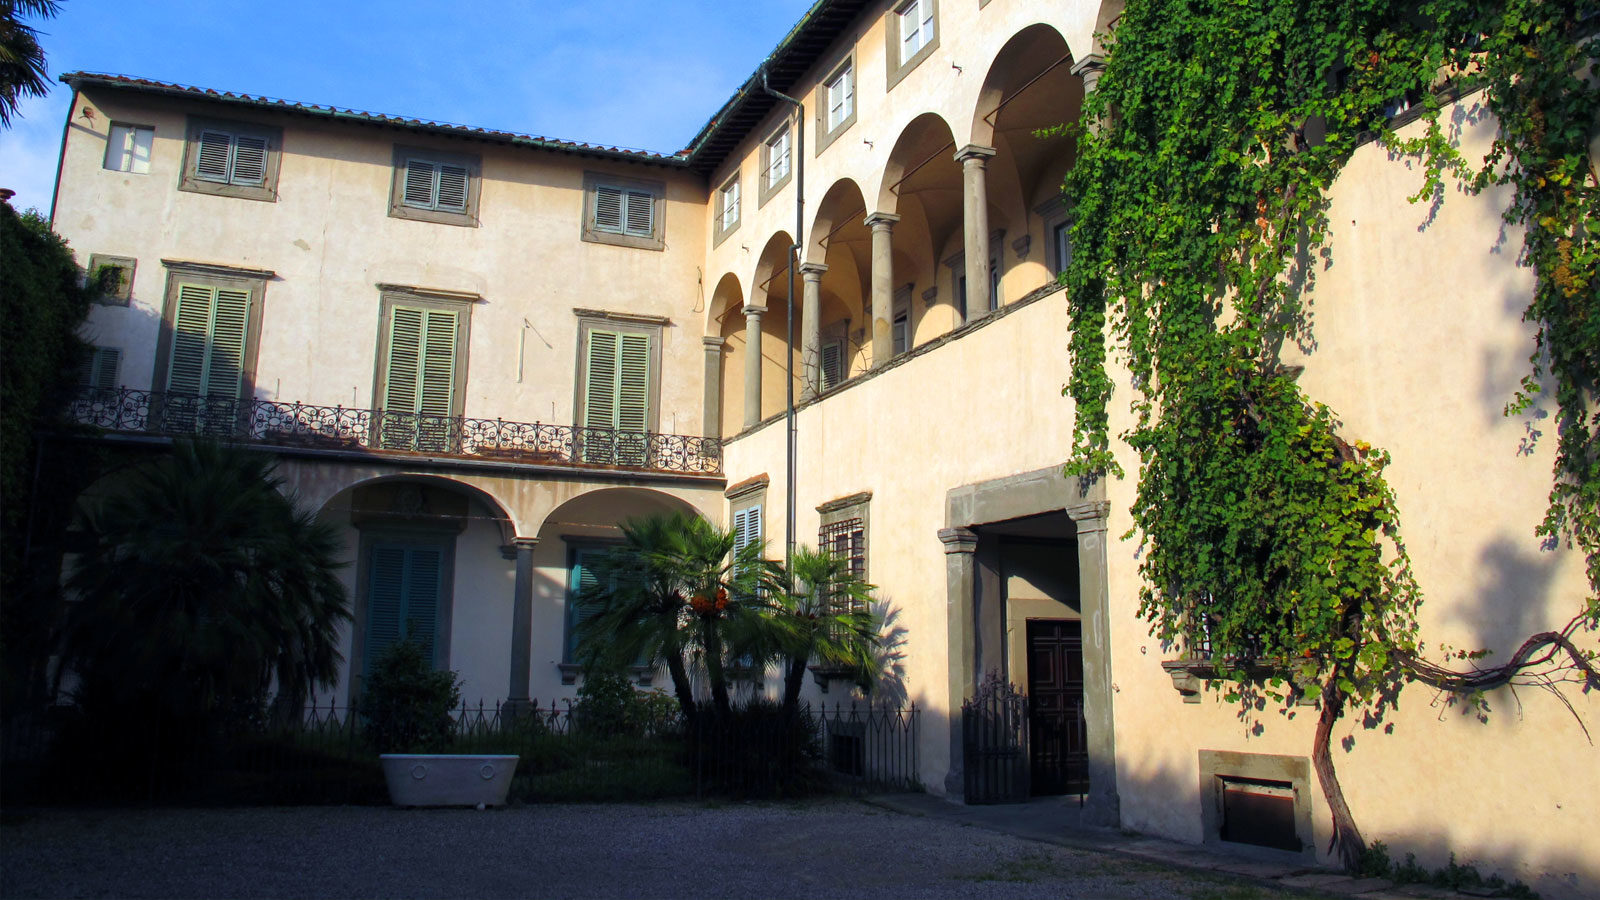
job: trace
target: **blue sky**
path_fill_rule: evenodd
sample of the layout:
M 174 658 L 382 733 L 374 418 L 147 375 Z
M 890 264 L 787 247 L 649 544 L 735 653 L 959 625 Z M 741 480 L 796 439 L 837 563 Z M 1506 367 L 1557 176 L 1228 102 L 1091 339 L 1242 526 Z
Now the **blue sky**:
M 329 0 L 134 2 L 127 0 L 64 0 L 58 18 L 30 23 L 41 30 L 51 78 L 72 70 L 114 73 L 257 95 L 663 152 L 679 151 L 798 20 L 813 0 L 616 0 L 606 3 L 484 0 L 451 3 L 392 0 L 382 3 Z M 0 186 L 18 191 L 13 206 L 48 211 L 69 89 L 57 82 L 49 99 L 26 101 L 11 130 L 0 133 Z

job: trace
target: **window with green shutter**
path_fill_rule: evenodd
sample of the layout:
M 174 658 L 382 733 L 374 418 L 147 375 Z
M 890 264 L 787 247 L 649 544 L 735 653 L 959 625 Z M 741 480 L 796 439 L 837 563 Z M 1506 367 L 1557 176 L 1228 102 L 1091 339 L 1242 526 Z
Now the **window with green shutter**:
M 657 250 L 664 250 L 665 184 L 599 173 L 585 173 L 582 239 L 586 241 Z
M 481 158 L 477 155 L 398 145 L 394 149 L 394 176 L 389 213 L 391 217 L 473 227 L 477 225 L 477 204 L 481 183 Z
M 585 461 L 628 465 L 643 465 L 648 454 L 648 433 L 651 429 L 654 359 L 652 334 L 597 328 L 589 329 L 584 380 L 584 401 L 580 424 L 584 427 Z
M 423 646 L 425 656 L 439 666 L 445 663 L 442 624 L 447 587 L 448 562 L 447 547 L 436 543 L 411 541 L 374 541 L 368 551 L 365 593 L 365 633 L 363 645 L 363 672 L 369 676 L 383 653 L 400 640 L 411 640 Z
M 601 605 L 591 599 L 585 602 L 586 593 L 594 590 L 598 583 L 595 572 L 597 567 L 603 563 L 609 548 L 597 546 L 577 547 L 572 550 L 568 589 L 565 654 L 565 662 L 577 663 L 578 626 L 597 613 Z
M 282 132 L 280 128 L 249 122 L 191 117 L 189 121 L 183 171 L 179 186 L 183 190 L 240 198 L 275 201 Z
M 172 318 L 172 334 L 165 389 L 170 394 L 186 394 L 216 399 L 235 400 L 241 396 L 251 313 L 251 293 L 248 289 L 219 287 L 195 283 L 179 283 Z
M 83 357 L 78 366 L 76 382 L 79 387 L 96 390 L 114 390 L 118 387 L 120 371 L 120 349 L 115 348 L 95 346 Z
M 379 350 L 379 381 L 375 394 L 375 406 L 381 411 L 380 439 L 384 448 L 433 452 L 459 452 L 460 432 L 457 421 L 462 414 L 469 304 L 460 301 L 432 299 L 413 294 L 391 292 L 384 295 Z

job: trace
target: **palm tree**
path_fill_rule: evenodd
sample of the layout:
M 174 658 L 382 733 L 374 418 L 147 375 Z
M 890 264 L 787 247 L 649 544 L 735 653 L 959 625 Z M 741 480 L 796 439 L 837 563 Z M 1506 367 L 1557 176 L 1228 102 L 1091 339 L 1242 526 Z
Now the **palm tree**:
M 37 30 L 21 22 L 22 16 L 53 17 L 60 10 L 57 0 L 0 0 L 0 126 L 8 127 L 17 112 L 19 101 L 24 96 L 45 97 L 49 91 L 44 52 L 39 44 Z
M 621 666 L 640 661 L 649 666 L 666 665 L 684 718 L 692 722 L 698 713 L 689 672 L 703 670 L 717 715 L 725 718 L 732 712 L 727 682 L 727 664 L 752 643 L 765 625 L 763 592 L 772 589 L 773 566 L 762 558 L 762 546 L 753 542 L 735 550 L 736 536 L 692 515 L 676 514 L 632 519 L 620 525 L 625 540 L 597 566 L 595 583 L 578 600 L 598 610 L 579 625 L 579 656 L 589 660 L 604 659 Z
M 792 556 L 793 586 L 789 591 L 775 595 L 774 609 L 779 615 L 779 648 L 784 667 L 783 710 L 791 716 L 796 712 L 807 666 L 813 661 L 825 667 L 849 672 L 862 686 L 870 686 L 870 679 L 878 667 L 877 652 L 882 645 L 882 617 L 871 609 L 871 591 L 875 588 L 861 579 L 843 556 L 801 545 Z
M 350 616 L 346 591 L 338 576 L 340 543 L 333 529 L 298 509 L 285 494 L 271 458 L 209 443 L 179 441 L 168 455 L 136 466 L 107 497 L 84 511 L 91 544 L 67 584 L 77 598 L 64 629 L 62 669 L 76 672 L 83 687 L 103 701 L 137 705 L 184 721 L 196 721 L 242 702 L 256 706 L 275 682 L 275 714 L 297 716 L 314 685 L 333 686 L 339 672 L 338 629 Z

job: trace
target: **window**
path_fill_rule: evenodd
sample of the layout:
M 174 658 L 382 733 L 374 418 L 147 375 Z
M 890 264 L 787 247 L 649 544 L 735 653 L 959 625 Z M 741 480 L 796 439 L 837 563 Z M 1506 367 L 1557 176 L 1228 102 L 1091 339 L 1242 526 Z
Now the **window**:
M 119 383 L 121 350 L 117 348 L 94 346 L 81 360 L 77 369 L 76 382 L 79 388 L 97 390 L 115 390 Z
M 377 663 L 391 646 L 405 639 L 421 644 L 425 656 L 437 668 L 447 665 L 448 649 L 444 625 L 450 588 L 452 544 L 428 539 L 376 539 L 371 541 L 366 557 L 365 610 L 365 636 L 363 644 L 363 673 L 369 677 Z
M 149 174 L 154 132 L 154 127 L 112 123 L 109 132 L 103 167 L 108 170 L 139 174 Z
M 886 31 L 888 46 L 886 56 L 889 62 L 887 69 L 888 80 L 887 87 L 892 88 L 935 49 L 939 43 L 937 24 L 938 0 L 908 0 L 893 8 L 894 20 Z
M 585 208 L 582 237 L 586 241 L 657 250 L 664 249 L 664 184 L 593 173 L 585 173 Z
M 760 502 L 734 512 L 733 519 L 733 528 L 735 535 L 734 553 L 751 544 L 760 544 L 762 540 L 762 514 L 763 508 Z
M 247 199 L 275 201 L 281 142 L 281 129 L 249 123 L 190 117 L 183 172 L 179 186 L 181 190 Z
M 152 383 L 164 395 L 150 413 L 162 430 L 228 435 L 240 428 L 245 418 L 238 401 L 252 396 L 266 279 L 274 277 L 272 272 L 163 259 L 169 274 Z
M 390 217 L 474 227 L 478 224 L 476 215 L 481 184 L 481 162 L 478 156 L 396 145 L 394 149 L 394 169 L 389 213 Z
M 826 390 L 841 383 L 844 379 L 844 346 L 842 342 L 835 341 L 823 344 L 821 348 L 821 373 L 822 389 Z
M 661 323 L 633 316 L 584 310 L 580 324 L 580 353 L 576 404 L 579 428 L 577 438 L 584 462 L 614 465 L 647 466 L 650 456 L 650 434 L 656 430 L 659 414 L 657 407 Z
M 848 61 L 826 84 L 827 98 L 826 119 L 828 132 L 841 127 L 854 113 L 854 77 L 852 63 Z
M 856 83 L 854 49 L 852 46 L 850 55 L 837 65 L 818 87 L 814 101 L 817 112 L 814 133 L 816 137 L 815 154 L 819 154 L 856 121 Z
M 583 622 L 599 612 L 601 604 L 597 602 L 583 602 L 584 593 L 595 590 L 598 584 L 596 570 L 604 567 L 611 546 L 597 544 L 593 545 L 575 545 L 570 548 L 569 572 L 566 608 L 564 662 L 570 664 L 578 663 L 577 645 L 579 636 L 578 629 Z
M 764 204 L 787 184 L 791 175 L 791 124 L 786 120 L 780 125 L 779 129 L 763 142 L 761 153 L 762 174 L 761 179 L 760 204 Z
M 895 291 L 893 297 L 892 338 L 892 353 L 897 356 L 908 351 L 911 347 L 910 312 L 910 302 L 913 286 L 908 284 Z
M 714 245 L 738 228 L 740 220 L 740 207 L 741 193 L 739 176 L 736 174 L 719 189 L 717 197 L 717 211 L 714 232 Z
M 1053 195 L 1034 209 L 1041 218 L 1044 226 L 1044 233 L 1049 237 L 1046 262 L 1052 273 L 1058 276 L 1066 270 L 1071 260 L 1071 230 L 1073 223 L 1072 205 L 1063 195 Z
M 825 503 L 817 508 L 821 518 L 818 540 L 819 549 L 845 560 L 851 573 L 864 582 L 868 577 L 867 553 L 868 509 L 871 493 L 864 492 Z M 859 611 L 859 605 L 852 602 L 851 611 Z
M 467 368 L 472 295 L 456 295 L 383 284 L 374 407 L 380 412 L 377 431 L 382 448 L 431 452 L 460 452 L 460 430 L 455 419 L 462 415 Z
M 91 253 L 87 273 L 90 284 L 98 286 L 95 302 L 107 305 L 127 306 L 131 299 L 131 292 L 136 266 L 135 258 Z

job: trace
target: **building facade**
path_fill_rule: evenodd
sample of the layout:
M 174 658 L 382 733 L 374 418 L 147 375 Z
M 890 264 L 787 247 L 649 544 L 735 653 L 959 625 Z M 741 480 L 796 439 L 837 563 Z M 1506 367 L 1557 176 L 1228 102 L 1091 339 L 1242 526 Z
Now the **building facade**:
M 437 663 L 462 672 L 468 697 L 540 703 L 574 695 L 571 597 L 589 555 L 617 538 L 616 522 L 648 511 L 690 511 L 782 545 L 792 510 L 796 539 L 857 554 L 895 629 L 880 695 L 922 707 L 921 779 L 929 790 L 960 800 L 967 791 L 960 709 L 991 673 L 1058 711 L 1062 740 L 1032 761 L 1036 791 L 1082 795 L 1091 821 L 1196 842 L 1224 839 L 1230 792 L 1257 792 L 1292 835 L 1277 851 L 1313 860 L 1328 846 L 1327 808 L 1307 763 L 1314 715 L 1241 715 L 1156 641 L 1138 615 L 1137 541 L 1126 538 L 1132 479 L 1079 484 L 1059 474 L 1070 442 L 1066 295 L 1055 279 L 1069 259 L 1071 139 L 1037 133 L 1076 118 L 1121 3 L 988 1 L 820 2 L 680 154 L 664 156 L 207 91 L 116 76 L 75 73 L 53 219 L 87 268 L 125 272 L 87 326 L 97 350 L 78 412 L 120 441 L 201 432 L 244 438 L 275 450 L 298 501 L 343 529 L 355 612 L 338 699 L 351 697 L 375 653 L 408 621 L 423 623 Z M 1332 191 L 1333 265 L 1315 285 L 1316 339 L 1301 382 L 1395 460 L 1390 473 L 1428 600 L 1421 625 L 1429 642 L 1508 651 L 1527 634 L 1561 625 L 1587 589 L 1578 554 L 1538 545 L 1551 448 L 1520 449 L 1526 423 L 1500 415 L 1525 368 L 1532 332 L 1519 315 L 1531 285 L 1500 229 L 1504 196 L 1450 197 L 1429 221 L 1405 202 L 1417 175 L 1372 144 L 1359 150 Z M 1583 797 L 1600 793 L 1600 757 L 1582 732 L 1595 701 L 1500 691 L 1484 724 L 1413 685 L 1386 734 L 1341 722 L 1343 785 L 1368 835 L 1437 866 L 1451 852 L 1555 895 L 1595 888 L 1600 850 Z M 851 685 L 820 675 L 807 689 L 816 700 L 851 696 Z M 1467 116 L 1463 148 L 1487 147 L 1493 125 Z M 785 411 L 795 397 L 793 486 Z

